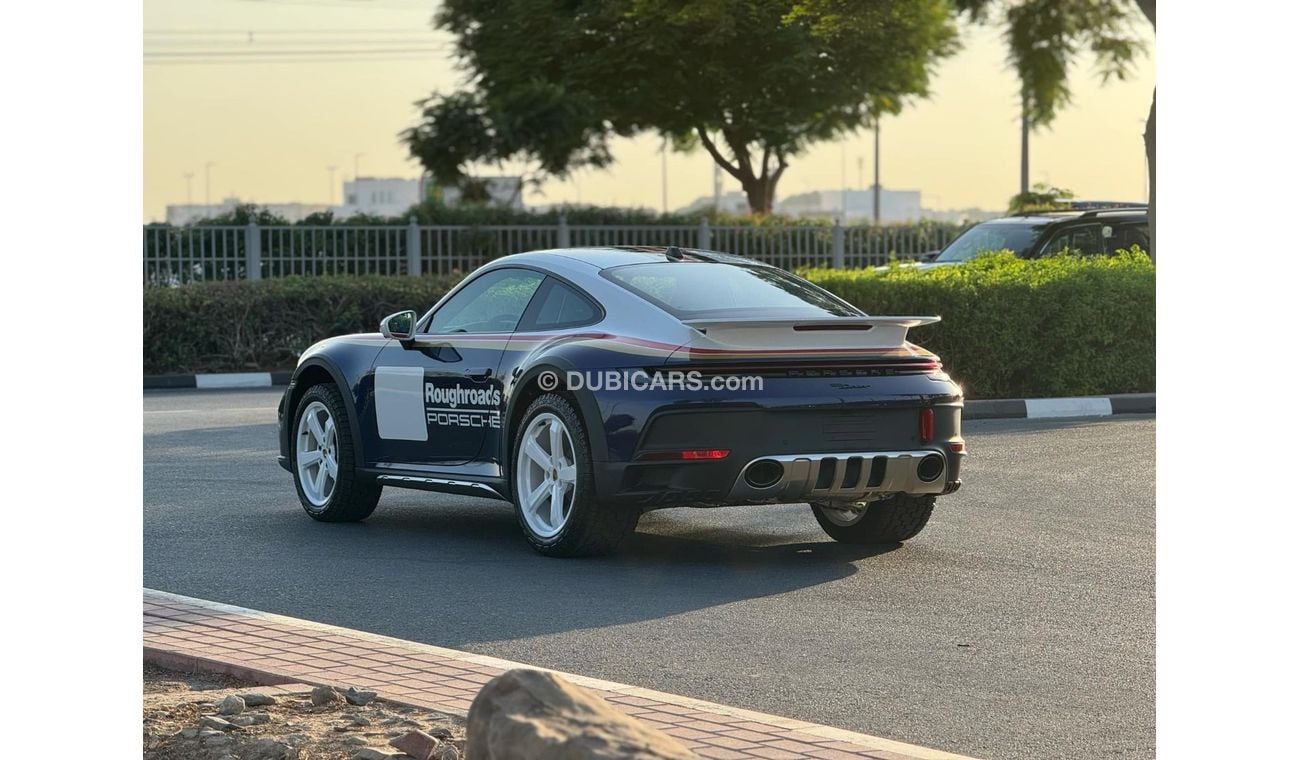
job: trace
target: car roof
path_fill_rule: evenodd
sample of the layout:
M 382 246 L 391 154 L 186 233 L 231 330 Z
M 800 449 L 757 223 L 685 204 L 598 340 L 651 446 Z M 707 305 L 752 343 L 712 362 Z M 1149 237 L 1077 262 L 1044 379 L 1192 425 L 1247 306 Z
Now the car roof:
M 766 267 L 770 265 L 749 258 L 723 252 L 675 246 L 602 246 L 540 250 L 508 256 L 497 261 L 513 260 L 524 264 L 530 259 L 539 259 L 559 257 L 587 264 L 601 270 L 623 265 L 683 261 L 705 262 Z
M 1019 222 L 1027 222 L 1033 224 L 1046 224 L 1088 220 L 1129 221 L 1145 221 L 1149 216 L 1146 208 L 1135 207 L 1121 208 L 1079 209 L 1068 209 L 1057 211 L 1045 211 L 1027 212 L 991 220 L 987 223 L 1012 224 Z

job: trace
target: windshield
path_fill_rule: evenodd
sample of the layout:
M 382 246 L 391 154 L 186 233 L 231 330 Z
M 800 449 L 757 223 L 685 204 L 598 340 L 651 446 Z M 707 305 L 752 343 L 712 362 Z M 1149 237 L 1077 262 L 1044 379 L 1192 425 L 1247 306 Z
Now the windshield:
M 624 265 L 605 270 L 601 273 L 612 281 L 681 319 L 741 317 L 759 316 L 775 318 L 819 318 L 829 316 L 862 316 L 862 312 L 806 281 L 774 267 L 725 264 L 709 262 L 667 262 Z
M 969 229 L 958 237 L 943 250 L 935 260 L 942 262 L 963 261 L 985 252 L 993 251 L 1010 250 L 1018 256 L 1026 255 L 1048 222 L 1026 223 L 1012 223 L 999 221 L 981 223 Z

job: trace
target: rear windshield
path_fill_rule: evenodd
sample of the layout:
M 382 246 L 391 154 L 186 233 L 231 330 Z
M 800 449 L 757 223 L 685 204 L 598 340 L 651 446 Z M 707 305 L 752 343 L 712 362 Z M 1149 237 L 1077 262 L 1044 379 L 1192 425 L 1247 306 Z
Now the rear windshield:
M 778 318 L 816 318 L 830 316 L 863 316 L 862 312 L 825 291 L 782 270 L 770 267 L 701 262 L 665 262 L 624 265 L 604 270 L 602 274 L 612 281 L 681 319 L 716 318 L 755 316 Z
M 994 222 L 979 224 L 969 229 L 958 237 L 941 252 L 935 260 L 945 262 L 966 260 L 984 252 L 1010 250 L 1018 256 L 1025 256 L 1038 238 L 1041 232 L 1048 226 L 1049 222 L 1021 223 Z

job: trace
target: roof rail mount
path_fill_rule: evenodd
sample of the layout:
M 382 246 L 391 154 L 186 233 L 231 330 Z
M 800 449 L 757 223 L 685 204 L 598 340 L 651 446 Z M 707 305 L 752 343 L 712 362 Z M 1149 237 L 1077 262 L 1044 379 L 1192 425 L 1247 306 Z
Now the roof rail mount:
M 680 248 L 674 245 L 668 245 L 665 250 L 665 254 L 668 259 L 674 261 L 681 261 L 685 259 L 685 255 Z

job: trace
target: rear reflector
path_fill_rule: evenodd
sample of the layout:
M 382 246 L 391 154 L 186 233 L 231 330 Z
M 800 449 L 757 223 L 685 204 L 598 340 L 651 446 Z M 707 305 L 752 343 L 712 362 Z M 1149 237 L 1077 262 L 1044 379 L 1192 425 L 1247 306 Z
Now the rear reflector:
M 963 442 L 950 442 L 948 445 L 951 451 L 958 453 L 964 452 L 965 447 Z
M 919 429 L 920 443 L 928 443 L 933 439 L 934 433 L 934 412 L 932 408 L 926 408 L 921 410 L 920 414 Z
M 730 449 L 694 449 L 690 450 L 643 452 L 637 456 L 637 460 L 648 461 L 704 460 L 716 460 L 725 458 L 730 454 Z

